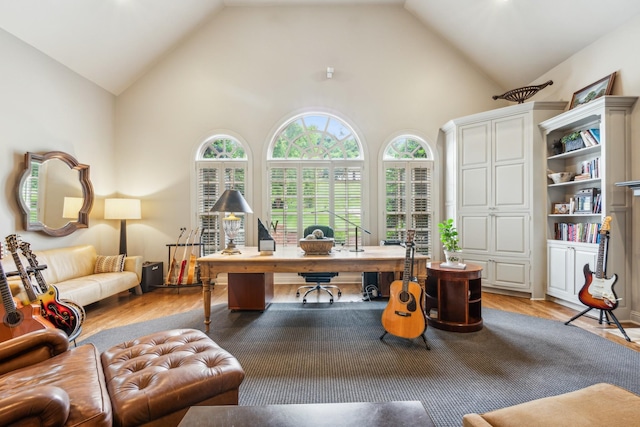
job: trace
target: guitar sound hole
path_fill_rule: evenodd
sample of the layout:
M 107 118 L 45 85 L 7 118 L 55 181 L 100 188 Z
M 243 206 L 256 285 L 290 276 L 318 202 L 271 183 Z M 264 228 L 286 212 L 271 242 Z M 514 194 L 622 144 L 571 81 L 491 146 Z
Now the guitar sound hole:
M 6 324 L 11 327 L 17 326 L 18 325 L 22 322 L 23 316 L 21 312 L 20 311 L 17 311 L 13 312 L 7 313 L 6 318 Z
M 417 306 L 416 301 L 413 295 L 413 294 L 403 291 L 399 294 L 399 300 L 404 304 L 406 304 L 407 308 L 408 311 L 413 312 L 416 310 Z
M 402 291 L 399 295 L 399 299 L 401 302 L 405 304 L 409 302 L 411 298 L 411 294 L 408 292 Z

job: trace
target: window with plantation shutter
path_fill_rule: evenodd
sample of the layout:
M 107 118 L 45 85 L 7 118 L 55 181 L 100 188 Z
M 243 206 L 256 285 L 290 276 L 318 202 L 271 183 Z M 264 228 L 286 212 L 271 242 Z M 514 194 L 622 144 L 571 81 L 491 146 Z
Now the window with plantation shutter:
M 407 229 L 416 229 L 414 241 L 417 252 L 425 254 L 431 254 L 433 250 L 432 238 L 433 224 L 432 192 L 433 178 L 433 160 L 426 142 L 414 136 L 402 136 L 396 138 L 388 144 L 383 156 L 383 165 L 385 173 L 384 223 L 385 239 L 405 241 Z
M 236 139 L 229 136 L 222 136 L 218 135 L 210 138 L 202 145 L 196 165 L 197 171 L 197 216 L 201 234 L 200 241 L 203 245 L 202 250 L 203 255 L 211 254 L 225 247 L 227 242 L 220 223 L 225 213 L 210 212 L 211 208 L 226 189 L 237 189 L 244 195 L 246 194 L 248 162 L 246 151 L 241 143 Z M 234 242 L 238 245 L 245 245 L 245 223 L 243 214 L 236 214 L 242 218 L 240 231 Z
M 355 134 L 345 122 L 335 116 L 324 113 L 311 113 L 294 117 L 282 126 L 271 145 L 268 158 L 269 182 L 269 219 L 273 236 L 279 245 L 296 245 L 306 227 L 317 224 L 330 226 L 334 229 L 336 245 L 356 245 L 355 224 L 360 226 L 364 220 L 362 210 L 362 184 L 363 156 L 360 143 Z M 358 245 L 362 244 L 361 233 L 358 237 Z

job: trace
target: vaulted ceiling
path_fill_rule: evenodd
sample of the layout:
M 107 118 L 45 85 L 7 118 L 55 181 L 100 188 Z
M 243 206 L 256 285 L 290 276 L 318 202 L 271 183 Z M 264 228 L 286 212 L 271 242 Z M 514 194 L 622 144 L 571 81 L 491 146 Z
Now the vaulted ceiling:
M 385 5 L 403 7 L 433 31 L 457 49 L 506 90 L 526 85 L 570 56 L 640 13 L 640 1 L 632 0 L 295 0 L 0 0 L 0 27 L 81 75 L 116 95 L 122 92 L 166 53 L 224 7 L 291 5 Z

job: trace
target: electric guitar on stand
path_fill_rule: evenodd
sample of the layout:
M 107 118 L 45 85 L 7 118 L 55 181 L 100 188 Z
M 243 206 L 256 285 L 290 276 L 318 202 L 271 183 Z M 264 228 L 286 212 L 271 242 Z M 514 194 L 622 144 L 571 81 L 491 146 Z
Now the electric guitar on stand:
M 1 320 L 0 327 L 0 343 L 21 335 L 37 330 L 54 327 L 51 323 L 42 317 L 40 313 L 40 307 L 31 304 L 23 305 L 19 305 L 13 297 L 3 268 L 0 262 L 0 293 L 2 297 L 2 306 L 0 309 L 0 316 Z M 2 257 L 2 245 L 0 241 L 0 260 Z
M 605 268 L 605 262 L 608 246 L 611 217 L 607 216 L 603 221 L 600 232 L 600 238 L 595 275 L 590 271 L 589 264 L 585 264 L 583 270 L 585 278 L 585 283 L 579 292 L 578 296 L 580 301 L 585 305 L 592 308 L 604 310 L 612 310 L 618 307 L 618 299 L 613 289 L 613 287 L 617 280 L 616 273 L 607 279 L 604 274 Z
M 381 340 L 388 333 L 403 338 L 412 339 L 421 336 L 425 344 L 429 348 L 424 334 L 427 326 L 424 308 L 424 291 L 421 285 L 410 280 L 412 262 L 413 240 L 415 234 L 415 230 L 408 230 L 407 233 L 405 262 L 403 274 L 403 280 L 397 280 L 391 283 L 389 302 L 382 315 L 382 322 L 385 332 L 380 338 Z
M 605 277 L 606 265 L 606 258 L 608 250 L 609 235 L 611 216 L 606 216 L 603 221 L 600 232 L 600 239 L 596 265 L 596 270 L 595 277 L 590 269 L 589 264 L 585 264 L 583 270 L 585 277 L 585 283 L 577 295 L 579 299 L 587 308 L 567 321 L 565 325 L 580 317 L 593 309 L 600 309 L 599 324 L 603 323 L 604 316 L 607 324 L 611 324 L 610 317 L 623 335 L 627 342 L 631 342 L 631 340 L 618 320 L 613 311 L 618 305 L 618 299 L 613 287 L 617 280 L 617 275 L 615 274 L 608 278 Z
M 183 279 L 186 277 L 185 274 L 186 269 L 187 265 L 187 250 L 189 245 L 189 241 L 192 235 L 194 230 L 190 230 L 190 232 L 187 237 L 185 242 L 183 254 L 182 259 L 180 265 L 178 277 L 175 285 L 179 285 L 183 284 Z
M 180 228 L 180 233 L 178 237 L 176 242 L 175 247 L 167 273 L 166 280 L 166 285 L 172 285 L 176 279 L 175 271 L 177 266 L 177 262 L 176 258 L 180 240 L 186 229 L 185 227 Z
M 72 339 L 79 335 L 81 326 L 81 322 L 84 318 L 84 313 L 78 313 L 78 305 L 72 305 L 59 299 L 59 293 L 57 288 L 53 285 L 47 285 L 41 272 L 36 256 L 31 250 L 28 242 L 21 241 L 19 245 L 22 253 L 29 263 L 39 288 L 40 293 L 38 297 L 42 311 L 42 315 L 56 327 L 62 330 Z

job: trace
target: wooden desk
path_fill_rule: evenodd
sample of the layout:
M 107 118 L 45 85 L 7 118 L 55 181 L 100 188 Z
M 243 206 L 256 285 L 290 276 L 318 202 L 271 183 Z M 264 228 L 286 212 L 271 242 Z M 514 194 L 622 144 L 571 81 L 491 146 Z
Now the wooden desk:
M 352 252 L 347 249 L 337 250 L 328 255 L 307 255 L 297 246 L 280 247 L 271 255 L 261 255 L 256 247 L 249 247 L 241 248 L 242 253 L 237 255 L 224 255 L 218 253 L 199 258 L 197 261 L 200 267 L 200 275 L 203 285 L 203 297 L 205 330 L 209 333 L 211 304 L 211 292 L 210 285 L 216 278 L 219 273 L 272 273 L 325 272 L 329 271 L 342 272 L 395 272 L 398 278 L 404 269 L 406 249 L 400 246 L 370 246 L 364 247 L 362 252 Z M 415 254 L 413 274 L 417 277 L 420 284 L 424 285 L 427 273 L 426 266 L 429 257 L 421 254 Z

